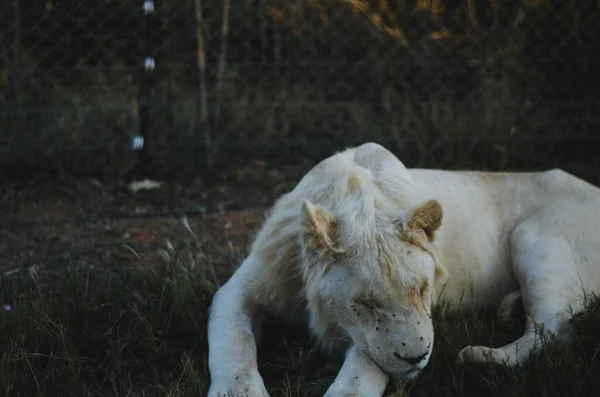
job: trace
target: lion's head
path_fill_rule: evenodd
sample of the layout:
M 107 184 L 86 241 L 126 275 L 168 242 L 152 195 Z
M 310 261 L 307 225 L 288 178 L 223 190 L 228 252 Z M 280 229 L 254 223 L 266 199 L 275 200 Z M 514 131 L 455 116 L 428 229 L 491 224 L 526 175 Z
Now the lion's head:
M 442 221 L 442 208 L 436 200 L 429 200 L 403 212 L 395 214 L 362 205 L 339 203 L 329 210 L 305 200 L 301 210 L 302 235 L 301 242 L 307 298 L 311 314 L 311 328 L 322 338 L 327 339 L 327 327 L 342 330 L 356 346 L 369 354 L 382 370 L 399 379 L 413 379 L 427 364 L 432 352 L 434 335 L 431 317 L 431 309 L 435 282 L 446 276 L 446 270 L 437 260 L 431 248 L 431 244 Z

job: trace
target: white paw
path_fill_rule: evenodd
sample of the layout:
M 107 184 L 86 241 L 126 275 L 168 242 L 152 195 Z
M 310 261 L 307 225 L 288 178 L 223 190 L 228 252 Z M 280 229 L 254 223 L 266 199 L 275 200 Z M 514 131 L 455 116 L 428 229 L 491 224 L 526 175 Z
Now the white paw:
M 324 397 L 359 397 L 359 394 L 354 390 L 352 388 L 344 387 L 344 385 L 340 385 L 335 381 L 328 389 L 324 395 Z
M 487 347 L 481 346 L 467 346 L 459 352 L 456 362 L 457 364 L 474 363 L 482 364 L 487 363 L 494 360 L 493 359 L 492 349 Z
M 270 397 L 263 383 L 262 378 L 254 376 L 246 379 L 242 379 L 238 377 L 229 381 L 221 382 L 223 381 L 212 383 L 208 392 L 208 397 Z
M 368 390 L 363 387 L 361 388 L 352 382 L 351 384 L 346 383 L 338 381 L 335 381 L 328 389 L 323 397 L 381 397 L 381 391 Z

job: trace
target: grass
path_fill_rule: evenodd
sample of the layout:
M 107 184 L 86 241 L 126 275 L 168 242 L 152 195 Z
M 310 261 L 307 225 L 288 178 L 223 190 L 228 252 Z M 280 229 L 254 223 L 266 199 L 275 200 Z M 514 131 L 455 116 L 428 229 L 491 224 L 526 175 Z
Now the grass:
M 206 333 L 207 308 L 219 282 L 224 281 L 233 269 L 218 272 L 208 263 L 192 238 L 160 250 L 163 262 L 158 266 L 136 269 L 113 266 L 81 269 L 68 254 L 56 260 L 45 271 L 26 270 L 2 274 L 0 281 L 0 303 L 7 305 L 0 315 L 0 396 L 169 396 L 174 397 L 205 396 L 209 386 Z M 493 317 L 483 312 L 449 320 L 437 319 L 436 343 L 432 360 L 423 375 L 412 385 L 391 385 L 386 392 L 388 396 L 586 396 L 596 395 L 600 387 L 600 300 L 591 302 L 588 310 L 574 318 L 574 339 L 564 346 L 550 341 L 543 354 L 536 354 L 528 366 L 518 369 L 469 365 L 460 368 L 454 364 L 457 352 L 468 343 L 499 345 L 518 337 L 518 331 L 507 333 L 495 328 Z M 260 370 L 272 396 L 296 397 L 305 396 L 322 396 L 342 363 L 314 349 L 306 330 L 291 328 L 273 319 L 258 350 Z M 232 257 L 233 264 L 241 259 Z

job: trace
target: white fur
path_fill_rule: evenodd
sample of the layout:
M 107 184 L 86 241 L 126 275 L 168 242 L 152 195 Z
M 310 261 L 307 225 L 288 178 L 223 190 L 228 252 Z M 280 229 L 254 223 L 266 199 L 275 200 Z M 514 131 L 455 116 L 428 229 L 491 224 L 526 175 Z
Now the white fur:
M 269 396 L 257 367 L 255 333 L 263 314 L 275 314 L 307 325 L 323 345 L 332 349 L 349 348 L 346 362 L 325 396 L 381 396 L 390 377 L 413 379 L 429 360 L 434 337 L 430 317 L 430 307 L 444 301 L 451 313 L 483 308 L 497 308 L 501 318 L 521 296 L 527 316 L 527 330 L 519 340 L 498 349 L 470 345 L 459 353 L 458 362 L 483 362 L 487 359 L 510 366 L 525 363 L 539 337 L 537 325 L 543 325 L 544 333 L 560 334 L 567 329 L 571 312 L 583 309 L 584 294 L 600 292 L 600 236 L 596 231 L 600 216 L 600 189 L 560 170 L 535 173 L 496 173 L 408 169 L 384 147 L 370 143 L 330 156 L 307 173 L 294 190 L 278 199 L 253 244 L 247 258 L 213 299 L 208 327 L 211 386 L 208 397 Z M 440 227 L 437 223 L 436 201 L 444 211 Z M 358 296 L 366 297 L 368 302 L 354 300 Z

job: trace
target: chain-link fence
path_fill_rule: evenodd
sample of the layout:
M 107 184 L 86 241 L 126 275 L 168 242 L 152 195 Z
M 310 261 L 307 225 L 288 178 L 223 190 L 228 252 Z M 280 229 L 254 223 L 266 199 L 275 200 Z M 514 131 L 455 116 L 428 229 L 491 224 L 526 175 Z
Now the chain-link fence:
M 596 176 L 600 148 L 597 75 L 600 37 L 600 2 L 572 0 L 90 0 L 8 0 L 0 5 L 0 165 L 7 170 L 63 169 L 70 173 L 122 176 L 138 169 L 149 174 L 195 172 L 238 165 L 259 157 L 275 163 L 317 159 L 341 148 L 368 140 L 385 144 L 411 166 L 502 169 L 563 167 L 588 177 Z

